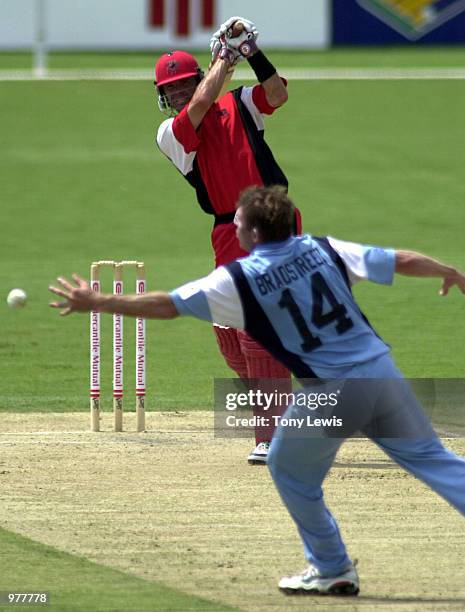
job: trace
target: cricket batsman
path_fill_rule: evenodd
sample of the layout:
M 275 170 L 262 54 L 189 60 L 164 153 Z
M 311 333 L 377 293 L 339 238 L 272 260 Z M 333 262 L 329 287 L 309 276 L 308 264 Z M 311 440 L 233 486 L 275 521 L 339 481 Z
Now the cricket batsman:
M 203 211 L 214 218 L 211 236 L 216 268 L 246 254 L 238 242 L 233 221 L 236 203 L 241 192 L 247 187 L 277 184 L 287 187 L 289 183 L 264 139 L 264 117 L 272 114 L 288 100 L 287 85 L 257 44 L 258 30 L 250 20 L 240 17 L 230 17 L 211 38 L 212 63 L 206 77 L 194 56 L 179 50 L 162 55 L 156 63 L 155 71 L 159 108 L 170 117 L 160 125 L 157 136 L 157 143 L 160 149 L 195 190 L 198 204 Z M 260 385 L 266 385 L 265 379 L 279 379 L 282 392 L 291 391 L 290 372 L 247 333 L 238 331 L 232 327 L 214 325 L 217 342 L 227 364 L 241 379 L 261 379 Z M 236 63 L 245 59 L 257 77 L 258 84 L 251 87 L 241 86 L 222 95 Z M 256 446 L 248 458 L 249 463 L 265 463 L 274 427 L 255 427 Z M 301 231 L 300 214 L 296 209 L 293 229 L 296 234 Z M 278 404 L 270 407 L 270 414 L 280 414 L 285 407 Z

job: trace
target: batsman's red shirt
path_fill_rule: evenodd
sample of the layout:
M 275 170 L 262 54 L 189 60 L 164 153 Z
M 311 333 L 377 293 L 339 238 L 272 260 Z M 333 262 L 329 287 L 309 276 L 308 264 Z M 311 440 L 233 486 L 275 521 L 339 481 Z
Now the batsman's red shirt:
M 239 247 L 233 222 L 235 206 L 241 192 L 248 187 L 280 184 L 288 187 L 287 179 L 275 160 L 270 149 L 264 139 L 264 128 L 263 115 L 271 115 L 276 109 L 269 105 L 262 84 L 251 87 L 242 87 L 227 93 L 211 106 L 197 130 L 191 125 L 186 106 L 176 117 L 165 120 L 158 129 L 157 144 L 196 191 L 198 203 L 205 212 L 214 216 L 215 220 L 211 238 L 215 256 L 216 267 L 248 254 Z M 300 231 L 300 214 L 296 215 L 296 231 Z

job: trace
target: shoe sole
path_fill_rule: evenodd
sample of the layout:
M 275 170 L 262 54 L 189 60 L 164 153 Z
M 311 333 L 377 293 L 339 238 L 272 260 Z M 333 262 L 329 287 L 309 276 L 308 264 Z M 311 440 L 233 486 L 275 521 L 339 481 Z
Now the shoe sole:
M 261 459 L 257 458 L 248 458 L 248 464 L 251 465 L 266 465 L 266 458 Z
M 339 582 L 334 584 L 326 590 L 320 590 L 316 587 L 309 589 L 301 588 L 297 589 L 287 588 L 280 588 L 280 591 L 287 595 L 326 595 L 349 596 L 357 596 L 359 593 L 359 587 L 350 582 Z

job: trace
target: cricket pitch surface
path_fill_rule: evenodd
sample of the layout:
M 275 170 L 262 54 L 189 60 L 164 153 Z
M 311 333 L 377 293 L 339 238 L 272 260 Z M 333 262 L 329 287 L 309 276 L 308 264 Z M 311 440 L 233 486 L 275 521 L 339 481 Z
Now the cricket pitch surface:
M 250 611 L 307 609 L 311 606 L 330 610 L 432 610 L 465 609 L 465 573 L 462 554 L 465 549 L 465 519 L 427 488 L 392 463 L 375 445 L 363 439 L 345 442 L 325 483 L 326 501 L 339 522 L 351 556 L 359 561 L 361 592 L 358 598 L 312 597 L 285 597 L 276 588 L 280 576 L 302 570 L 306 564 L 296 530 L 272 484 L 267 468 L 247 465 L 246 458 L 254 444 L 252 439 L 222 439 L 214 437 L 212 412 L 147 413 L 147 432 L 135 434 L 135 414 L 124 414 L 125 433 L 112 433 L 112 414 L 103 412 L 102 433 L 89 433 L 86 413 L 36 414 L 3 414 L 0 435 L 0 484 L 2 495 L 0 526 L 69 553 L 79 554 L 95 562 L 208 599 L 220 601 Z M 446 446 L 465 455 L 465 439 L 446 439 Z

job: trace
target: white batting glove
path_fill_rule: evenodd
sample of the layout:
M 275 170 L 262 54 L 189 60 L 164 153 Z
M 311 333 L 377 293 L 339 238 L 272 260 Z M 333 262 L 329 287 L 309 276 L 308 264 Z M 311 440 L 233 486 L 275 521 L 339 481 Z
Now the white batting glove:
M 258 36 L 258 31 L 253 22 L 245 18 L 238 16 L 234 16 L 225 21 L 213 35 L 210 42 L 210 49 L 212 53 L 212 62 L 214 62 L 225 45 L 234 52 L 235 59 L 235 63 L 244 60 L 248 53 L 243 53 L 241 47 L 245 43 L 254 43 Z M 243 26 L 243 30 L 239 36 L 232 37 L 234 24 L 239 20 Z
M 253 35 L 254 41 L 258 36 L 258 30 L 253 22 L 245 18 L 238 16 L 233 16 L 226 21 L 221 25 L 219 29 L 214 35 L 219 37 L 223 34 L 228 35 L 228 29 L 229 31 L 236 21 L 240 21 L 244 26 L 244 30 L 249 33 Z
M 254 24 L 249 20 L 237 16 L 229 19 L 221 26 L 217 33 L 220 40 L 225 40 L 229 48 L 239 52 L 240 56 L 239 62 L 244 58 L 248 58 L 255 53 L 258 49 L 256 42 L 255 42 L 258 37 L 258 31 Z M 240 33 L 237 34 L 238 29 L 235 27 L 239 22 L 242 27 Z
M 225 38 L 227 43 L 229 47 L 240 52 L 242 57 L 241 48 L 244 43 L 254 43 L 258 34 L 258 32 L 256 37 L 253 33 L 248 32 L 244 29 L 240 35 L 235 37 L 229 37 L 226 33 Z
M 223 55 L 223 59 L 225 59 L 225 55 L 228 55 L 226 49 L 228 49 L 231 53 L 233 58 L 229 63 L 234 66 L 236 63 L 245 59 L 241 54 L 238 49 L 232 47 L 226 40 L 225 36 L 221 34 L 218 38 L 215 33 L 212 37 L 210 43 L 210 48 L 212 55 L 212 63 L 214 63 L 218 57 L 218 56 Z
M 212 61 L 213 63 L 216 59 L 221 49 L 222 45 L 222 44 L 219 37 L 216 32 L 211 38 L 210 43 L 210 48 L 212 57 Z

